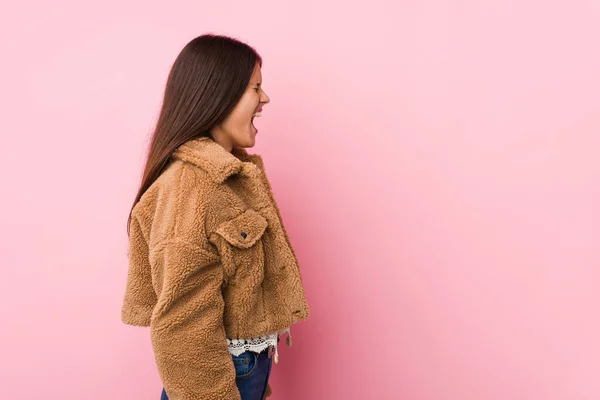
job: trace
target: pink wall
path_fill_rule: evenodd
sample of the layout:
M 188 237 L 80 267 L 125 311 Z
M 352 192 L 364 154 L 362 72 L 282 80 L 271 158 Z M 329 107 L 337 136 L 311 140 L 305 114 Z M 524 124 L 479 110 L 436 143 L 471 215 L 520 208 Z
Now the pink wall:
M 260 119 L 257 151 L 264 155 L 274 188 L 303 269 L 313 317 L 295 328 L 294 347 L 282 349 L 273 377 L 274 400 L 341 399 L 474 400 L 596 400 L 600 398 L 600 323 L 598 319 L 600 266 L 600 74 L 600 8 L 597 1 L 372 1 L 362 4 L 344 1 L 160 2 L 13 2 L 0 16 L 2 115 L 1 153 L 0 278 L 0 391 L 6 399 L 135 400 L 158 399 L 161 386 L 154 364 L 147 330 L 124 326 L 118 321 L 126 271 L 126 215 L 138 182 L 146 137 L 156 115 L 169 66 L 183 45 L 194 36 L 210 31 L 235 35 L 253 44 L 264 55 L 263 81 L 272 101 Z

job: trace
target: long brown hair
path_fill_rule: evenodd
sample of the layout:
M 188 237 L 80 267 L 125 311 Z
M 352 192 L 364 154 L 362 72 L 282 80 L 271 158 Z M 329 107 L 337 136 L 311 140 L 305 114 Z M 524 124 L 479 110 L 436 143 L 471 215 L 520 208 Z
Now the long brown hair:
M 210 137 L 209 130 L 223 122 L 235 106 L 246 90 L 257 62 L 262 67 L 262 58 L 252 47 L 236 39 L 221 35 L 207 34 L 195 38 L 184 47 L 174 62 L 167 80 L 161 111 L 151 139 L 140 187 L 131 208 L 127 224 L 127 231 L 129 236 L 132 210 L 145 192 L 166 168 L 174 151 L 185 142 L 198 137 Z

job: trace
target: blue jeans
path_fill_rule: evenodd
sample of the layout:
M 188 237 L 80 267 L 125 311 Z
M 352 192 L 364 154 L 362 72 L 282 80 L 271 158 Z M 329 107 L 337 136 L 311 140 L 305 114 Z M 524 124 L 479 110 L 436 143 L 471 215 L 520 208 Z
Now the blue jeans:
M 267 387 L 272 365 L 272 357 L 269 356 L 269 350 L 267 349 L 259 353 L 247 351 L 238 356 L 232 356 L 232 358 L 236 373 L 236 384 L 241 396 L 241 400 L 263 400 Z M 168 400 L 167 394 L 164 388 L 160 400 Z

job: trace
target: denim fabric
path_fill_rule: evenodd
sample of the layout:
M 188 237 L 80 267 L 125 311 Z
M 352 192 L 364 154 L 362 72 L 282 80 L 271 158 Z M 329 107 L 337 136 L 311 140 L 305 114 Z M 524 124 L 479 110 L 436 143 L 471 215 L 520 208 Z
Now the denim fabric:
M 270 358 L 268 348 L 259 354 L 251 351 L 247 351 L 238 356 L 232 356 L 232 358 L 236 373 L 236 384 L 240 393 L 242 400 L 263 400 L 267 387 L 272 365 L 272 356 Z M 166 392 L 164 388 L 161 395 L 161 400 L 169 400 Z

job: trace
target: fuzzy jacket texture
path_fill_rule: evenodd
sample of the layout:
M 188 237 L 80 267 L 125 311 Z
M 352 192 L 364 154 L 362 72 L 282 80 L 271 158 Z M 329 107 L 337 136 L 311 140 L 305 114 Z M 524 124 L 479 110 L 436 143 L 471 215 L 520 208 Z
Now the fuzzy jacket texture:
M 144 194 L 133 210 L 130 227 L 129 264 L 122 314 L 123 323 L 138 326 L 149 326 L 154 354 L 160 377 L 171 400 L 230 400 L 241 399 L 235 380 L 235 371 L 225 338 L 252 338 L 282 330 L 309 315 L 297 259 L 284 227 L 260 155 L 250 155 L 243 149 L 235 148 L 231 153 L 208 137 L 189 141 L 176 150 L 168 167 Z

